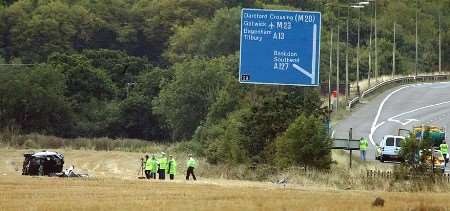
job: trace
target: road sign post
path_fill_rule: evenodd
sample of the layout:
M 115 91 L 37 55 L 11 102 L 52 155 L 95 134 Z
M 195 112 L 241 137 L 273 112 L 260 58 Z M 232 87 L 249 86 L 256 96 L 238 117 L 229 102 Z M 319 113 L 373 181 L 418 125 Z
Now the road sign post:
M 352 168 L 352 152 L 355 150 L 360 150 L 359 145 L 359 141 L 361 140 L 353 140 L 352 137 L 352 128 L 349 129 L 349 134 L 348 138 L 344 139 L 334 138 L 333 141 L 333 147 L 330 149 L 340 149 L 349 150 L 349 168 Z
M 350 148 L 349 163 L 349 167 L 351 170 L 352 166 L 352 151 Z M 351 139 L 352 141 L 352 128 L 350 128 L 349 133 L 349 143 Z
M 303 86 L 319 86 L 320 44 L 321 13 L 317 12 L 293 11 L 264 10 L 258 9 L 242 9 L 241 16 L 241 40 L 239 80 L 241 83 L 260 84 L 290 85 Z

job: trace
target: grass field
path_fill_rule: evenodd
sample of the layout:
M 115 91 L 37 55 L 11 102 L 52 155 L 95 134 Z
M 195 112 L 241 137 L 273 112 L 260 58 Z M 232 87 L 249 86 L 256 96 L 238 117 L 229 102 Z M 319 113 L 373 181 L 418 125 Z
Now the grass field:
M 64 153 L 67 166 L 73 164 L 79 171 L 91 174 L 91 178 L 57 178 L 21 176 L 20 174 L 23 150 L 0 148 L 0 210 L 151 210 L 187 210 L 191 211 L 204 210 L 345 210 L 379 210 L 371 205 L 375 198 L 379 196 L 386 199 L 384 210 L 446 210 L 450 205 L 449 194 L 445 192 L 438 193 L 426 192 L 385 192 L 381 191 L 345 190 L 332 185 L 319 185 L 299 176 L 294 183 L 289 183 L 286 187 L 268 182 L 255 182 L 239 180 L 226 180 L 219 177 L 209 178 L 204 177 L 209 167 L 204 163 L 197 173 L 200 179 L 196 182 L 184 180 L 182 166 L 175 181 L 152 181 L 136 179 L 137 169 L 137 162 L 142 154 L 126 152 L 107 151 L 56 150 Z
M 82 179 L 13 176 L 0 176 L 0 210 L 142 210 L 146 209 L 153 210 L 240 210 L 359 210 L 378 209 L 371 206 L 372 201 L 379 196 L 386 200 L 384 210 L 444 210 L 450 208 L 450 201 L 447 193 L 410 193 L 355 191 L 316 189 L 297 187 L 284 188 L 268 183 L 229 181 L 209 181 L 187 182 L 182 181 L 170 182 L 160 182 L 140 180 L 106 178 Z

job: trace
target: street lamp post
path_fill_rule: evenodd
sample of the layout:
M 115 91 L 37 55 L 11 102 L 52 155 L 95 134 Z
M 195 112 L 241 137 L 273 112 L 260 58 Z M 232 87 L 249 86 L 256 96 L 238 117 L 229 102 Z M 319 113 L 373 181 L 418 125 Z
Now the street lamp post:
M 359 61 L 360 57 L 359 53 L 360 47 L 360 16 L 361 10 L 359 10 L 358 13 L 358 27 L 357 44 L 357 80 L 356 78 L 357 82 L 357 93 L 359 97 L 360 95 L 359 78 Z
M 357 70 L 356 77 L 357 95 L 360 97 L 359 77 L 359 61 L 360 57 L 359 53 L 360 43 L 360 30 L 361 14 L 361 10 L 359 9 L 364 8 L 364 6 L 360 4 L 358 5 L 353 5 L 350 7 L 358 9 L 358 27 L 357 44 Z
M 331 121 L 331 110 L 332 112 L 331 103 L 331 82 L 332 74 L 333 62 L 332 64 L 333 56 L 333 20 L 331 16 L 330 17 L 330 42 L 329 51 L 330 55 L 329 59 L 329 63 L 328 82 L 328 121 Z M 326 3 L 325 6 L 332 6 L 332 3 Z
M 395 54 L 396 48 L 396 22 L 394 22 L 394 30 L 393 37 L 394 35 L 393 40 L 393 50 L 392 55 L 393 53 L 392 66 L 392 77 L 393 79 L 395 74 L 396 68 L 396 60 L 395 62 L 396 56 L 396 52 Z
M 349 7 L 347 7 L 347 12 L 346 29 L 346 53 L 345 70 L 346 74 L 345 83 L 345 97 L 347 103 L 348 101 L 349 95 L 348 91 L 349 89 L 349 85 L 348 68 L 348 55 L 349 49 L 348 51 L 349 37 Z
M 378 77 L 379 73 L 378 68 L 378 59 L 377 42 L 377 9 L 376 0 L 372 0 L 374 1 L 374 7 L 375 7 L 374 11 L 375 15 L 374 20 L 374 31 L 375 35 L 374 39 L 375 43 L 374 42 L 375 46 L 375 81 L 378 82 Z
M 368 69 L 368 85 L 369 89 L 371 85 L 372 69 L 372 46 L 373 26 L 374 21 L 375 23 L 375 68 L 376 70 L 374 76 L 375 74 L 375 80 L 377 81 L 377 58 L 376 35 L 376 0 L 368 0 L 366 1 L 360 2 L 357 4 L 361 5 L 366 6 L 370 4 L 372 2 L 374 3 L 375 13 L 375 18 L 373 18 L 372 13 L 373 9 L 372 5 L 370 6 L 371 10 L 370 26 L 369 41 L 369 45 L 368 60 L 369 58 Z
M 349 97 L 349 66 L 348 62 L 349 52 L 349 24 L 350 8 L 354 8 L 358 9 L 365 8 L 363 7 L 371 2 L 360 2 L 353 5 L 336 5 L 336 7 L 340 7 L 347 8 L 346 31 L 345 66 L 345 100 L 348 101 Z M 340 85 L 340 53 L 339 43 L 338 43 L 336 48 L 337 48 L 336 80 L 336 109 L 338 109 Z M 333 25 L 331 22 L 330 27 L 331 36 L 330 34 L 330 70 L 328 79 L 329 85 L 328 83 L 329 91 L 329 106 L 331 106 L 331 74 L 333 65 L 332 62 L 333 54 L 332 56 L 333 30 Z M 360 27 L 360 12 L 359 10 L 358 33 L 358 42 L 357 59 L 357 88 L 358 96 L 360 95 L 359 80 L 359 49 Z M 337 22 L 337 31 L 338 35 L 337 40 L 339 42 L 340 36 L 340 26 Z M 338 8 L 338 16 L 340 15 L 340 11 Z
M 339 46 L 340 38 L 340 30 L 339 19 L 337 22 L 337 42 L 336 42 L 337 47 L 337 51 L 336 55 L 337 59 L 336 64 L 336 111 L 338 111 L 339 107 L 339 102 L 340 80 L 339 76 L 340 72 L 339 72 L 340 50 Z M 338 7 L 338 18 L 340 15 L 340 11 Z
M 368 72 L 368 86 L 370 89 L 371 83 L 372 66 L 372 54 L 371 56 L 372 48 L 372 24 L 373 22 L 371 18 L 370 22 L 370 26 L 369 41 L 369 50 L 368 54 L 369 52 L 368 59 L 369 57 Z
M 331 83 L 332 67 L 333 67 L 332 63 L 333 55 L 332 56 L 333 48 L 333 27 L 331 22 L 330 27 L 330 45 L 329 49 L 330 53 L 329 67 L 328 80 L 328 107 L 329 117 L 330 119 L 331 109 Z
M 418 72 L 418 1 L 416 0 L 416 4 L 415 19 L 415 75 L 417 78 Z
M 442 66 L 441 59 L 442 59 L 441 54 L 441 12 L 439 8 L 439 19 L 438 17 L 439 21 L 438 31 L 439 47 L 439 74 L 441 74 L 441 64 Z

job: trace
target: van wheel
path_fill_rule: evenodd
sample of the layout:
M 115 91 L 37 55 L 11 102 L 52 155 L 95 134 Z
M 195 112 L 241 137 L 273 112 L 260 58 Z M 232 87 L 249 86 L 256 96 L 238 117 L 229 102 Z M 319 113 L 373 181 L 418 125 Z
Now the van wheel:
M 384 163 L 384 159 L 383 156 L 380 156 L 380 162 Z

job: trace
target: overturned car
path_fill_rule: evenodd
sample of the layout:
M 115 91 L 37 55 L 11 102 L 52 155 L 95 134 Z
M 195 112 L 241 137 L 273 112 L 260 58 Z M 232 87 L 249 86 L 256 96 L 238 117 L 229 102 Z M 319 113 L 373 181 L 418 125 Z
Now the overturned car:
M 34 152 L 24 153 L 24 160 L 23 164 L 22 175 L 36 175 L 43 176 L 45 175 L 50 176 L 62 172 L 64 163 L 64 155 L 56 152 L 46 151 L 40 152 Z

